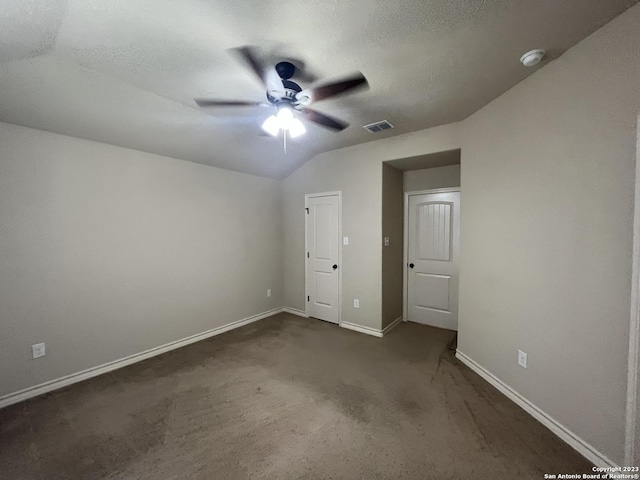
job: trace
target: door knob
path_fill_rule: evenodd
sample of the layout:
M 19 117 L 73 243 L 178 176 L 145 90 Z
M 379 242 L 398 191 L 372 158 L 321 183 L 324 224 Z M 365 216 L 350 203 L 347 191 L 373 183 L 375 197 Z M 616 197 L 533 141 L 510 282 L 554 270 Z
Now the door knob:
M 413 264 L 415 263 L 411 263 L 410 262 L 409 267 L 413 269 L 415 265 Z
M 338 268 L 337 264 L 334 264 L 332 268 L 335 270 Z

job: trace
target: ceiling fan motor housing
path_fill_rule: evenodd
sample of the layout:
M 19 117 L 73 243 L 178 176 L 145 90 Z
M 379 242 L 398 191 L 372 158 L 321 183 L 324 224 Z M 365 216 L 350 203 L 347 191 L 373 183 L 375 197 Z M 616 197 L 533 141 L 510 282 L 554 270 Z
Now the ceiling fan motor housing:
M 284 97 L 280 98 L 273 97 L 268 91 L 266 94 L 268 101 L 272 104 L 276 104 L 282 101 L 293 103 L 296 99 L 296 94 L 303 90 L 297 83 L 283 78 L 282 82 L 284 87 Z
M 276 71 L 280 77 L 280 78 L 284 80 L 288 80 L 294 76 L 296 68 L 291 62 L 283 61 L 278 63 L 275 67 Z

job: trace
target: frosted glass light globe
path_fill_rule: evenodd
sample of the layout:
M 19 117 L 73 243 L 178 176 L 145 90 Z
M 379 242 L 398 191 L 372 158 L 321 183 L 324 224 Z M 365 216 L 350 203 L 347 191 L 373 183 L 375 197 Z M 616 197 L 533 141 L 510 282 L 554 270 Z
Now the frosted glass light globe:
M 283 130 L 287 130 L 289 129 L 294 118 L 293 113 L 290 108 L 284 107 L 279 109 L 277 116 L 279 128 Z

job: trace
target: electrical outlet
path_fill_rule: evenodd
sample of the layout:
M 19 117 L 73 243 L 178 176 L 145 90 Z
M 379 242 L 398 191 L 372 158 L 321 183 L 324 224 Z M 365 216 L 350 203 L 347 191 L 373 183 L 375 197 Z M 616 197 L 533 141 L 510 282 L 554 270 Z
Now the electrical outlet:
M 271 289 L 267 289 L 266 295 L 267 297 L 271 297 L 272 294 Z
M 520 350 L 518 350 L 518 364 L 524 368 L 527 368 L 527 354 L 524 352 Z
M 32 358 L 34 359 L 42 357 L 46 355 L 45 343 L 40 343 L 32 345 Z
M 387 237 L 384 237 L 384 246 L 387 247 L 390 245 L 390 239 L 387 235 Z
M 353 304 L 354 308 L 359 308 L 360 304 L 359 306 L 359 299 L 354 299 Z

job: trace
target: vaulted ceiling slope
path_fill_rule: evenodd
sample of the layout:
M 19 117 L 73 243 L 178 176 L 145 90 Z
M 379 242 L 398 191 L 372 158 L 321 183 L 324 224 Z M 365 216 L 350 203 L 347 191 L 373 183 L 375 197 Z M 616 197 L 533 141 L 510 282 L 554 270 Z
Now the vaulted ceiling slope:
M 522 53 L 533 48 L 547 48 L 552 59 L 637 2 L 628 0 L 385 0 L 261 0 L 0 0 L 0 121 L 88 139 L 268 177 L 283 178 L 320 152 L 462 120 L 533 72 L 517 62 Z M 263 108 L 198 109 L 192 99 L 201 96 L 264 101 L 264 92 L 255 81 L 228 53 L 229 48 L 254 44 L 267 62 L 289 59 L 304 69 L 303 88 L 314 78 L 329 79 L 360 70 L 369 79 L 371 90 L 317 104 L 317 110 L 348 120 L 352 126 L 338 134 L 310 124 L 307 134 L 290 142 L 285 156 L 281 141 L 261 135 L 260 126 L 268 114 Z M 370 135 L 361 125 L 388 118 L 396 129 Z

